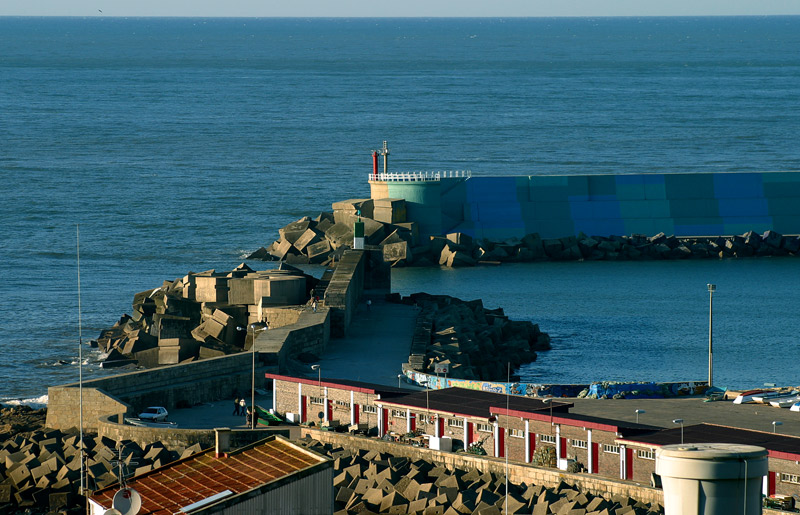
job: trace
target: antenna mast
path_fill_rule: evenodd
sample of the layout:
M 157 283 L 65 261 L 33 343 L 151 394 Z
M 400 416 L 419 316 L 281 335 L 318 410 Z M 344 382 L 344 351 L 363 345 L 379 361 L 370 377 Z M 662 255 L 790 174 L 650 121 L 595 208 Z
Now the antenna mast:
M 79 340 L 79 416 L 80 442 L 80 448 L 79 452 L 80 460 L 80 495 L 85 495 L 85 481 L 84 458 L 83 423 L 83 407 L 82 384 L 82 368 L 83 364 L 82 353 L 82 339 L 81 298 L 80 261 L 79 224 L 76 224 L 77 264 L 78 294 L 78 318 Z

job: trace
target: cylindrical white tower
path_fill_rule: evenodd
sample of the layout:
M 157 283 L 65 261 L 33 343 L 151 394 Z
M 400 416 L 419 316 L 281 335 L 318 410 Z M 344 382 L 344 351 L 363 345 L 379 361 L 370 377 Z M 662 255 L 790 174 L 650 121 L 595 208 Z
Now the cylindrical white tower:
M 665 515 L 754 515 L 762 513 L 761 494 L 763 476 L 768 473 L 767 452 L 763 447 L 748 445 L 711 443 L 707 444 L 690 444 L 668 445 L 657 450 L 655 467 L 663 486 Z

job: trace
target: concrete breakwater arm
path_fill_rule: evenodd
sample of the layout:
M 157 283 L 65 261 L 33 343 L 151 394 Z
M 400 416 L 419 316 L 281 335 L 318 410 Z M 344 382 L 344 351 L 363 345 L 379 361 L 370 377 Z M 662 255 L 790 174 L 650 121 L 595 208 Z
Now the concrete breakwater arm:
M 485 381 L 498 380 L 506 376 L 506 367 L 509 362 L 514 369 L 523 364 L 537 360 L 537 351 L 550 349 L 550 336 L 540 331 L 538 325 L 525 321 L 510 321 L 501 308 L 491 310 L 485 309 L 480 299 L 467 302 L 448 296 L 438 296 L 420 293 L 401 299 L 404 303 L 417 305 L 420 311 L 411 345 L 408 362 L 404 366 L 404 371 L 415 371 L 433 375 L 439 370 L 439 375 L 457 379 Z
M 782 235 L 773 228 L 753 222 L 750 231 L 737 235 L 709 232 L 723 229 L 703 225 L 704 232 L 681 233 L 677 235 L 640 228 L 642 232 L 632 234 L 604 232 L 588 235 L 569 224 L 563 226 L 556 224 L 545 233 L 531 232 L 526 234 L 516 230 L 480 232 L 477 225 L 469 230 L 470 224 L 429 224 L 430 213 L 418 207 L 433 202 L 400 198 L 374 198 L 370 199 L 353 199 L 332 203 L 333 212 L 322 213 L 314 219 L 305 217 L 279 230 L 280 237 L 272 244 L 253 253 L 248 259 L 275 259 L 291 263 L 317 263 L 327 265 L 339 259 L 344 251 L 353 246 L 353 225 L 358 220 L 363 224 L 365 245 L 379 249 L 385 262 L 393 266 L 440 266 L 455 267 L 518 262 L 597 260 L 664 260 L 761 256 L 800 256 L 800 237 L 796 235 Z M 748 226 L 743 222 L 725 227 L 741 229 Z M 435 202 L 429 206 L 434 212 L 440 209 Z M 419 188 L 422 184 L 408 183 L 407 187 Z M 712 236 L 688 236 L 684 234 L 703 234 Z

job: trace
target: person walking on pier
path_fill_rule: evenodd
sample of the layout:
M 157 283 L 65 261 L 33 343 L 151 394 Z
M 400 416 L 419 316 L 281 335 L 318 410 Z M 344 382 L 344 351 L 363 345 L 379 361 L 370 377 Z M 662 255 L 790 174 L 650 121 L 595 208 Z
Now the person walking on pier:
M 234 402 L 234 409 L 232 414 L 233 416 L 237 416 L 240 414 L 240 410 L 239 405 L 240 400 L 237 395 L 234 399 L 233 404 Z
M 247 412 L 246 407 L 246 400 L 242 397 L 239 401 L 239 405 L 240 409 L 239 414 L 241 416 L 245 416 Z

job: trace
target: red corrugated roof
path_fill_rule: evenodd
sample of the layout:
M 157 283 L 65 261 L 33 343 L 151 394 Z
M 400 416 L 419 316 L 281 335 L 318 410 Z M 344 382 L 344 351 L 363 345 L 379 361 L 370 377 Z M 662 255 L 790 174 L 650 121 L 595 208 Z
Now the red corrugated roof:
M 231 453 L 227 457 L 217 458 L 213 448 L 151 471 L 127 482 L 128 487 L 133 488 L 140 494 L 142 501 L 141 515 L 151 514 L 172 515 L 182 508 L 227 490 L 240 494 L 291 474 L 328 461 L 324 458 L 289 442 L 280 437 L 270 437 L 265 441 Z M 118 491 L 118 485 L 95 492 L 91 499 L 106 508 L 111 508 L 114 494 Z

